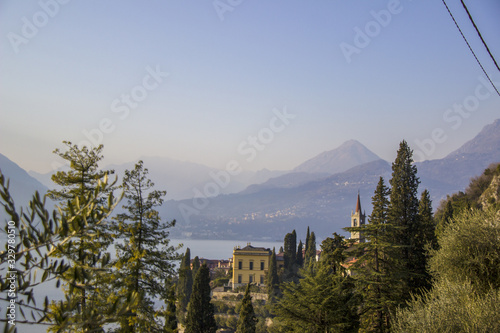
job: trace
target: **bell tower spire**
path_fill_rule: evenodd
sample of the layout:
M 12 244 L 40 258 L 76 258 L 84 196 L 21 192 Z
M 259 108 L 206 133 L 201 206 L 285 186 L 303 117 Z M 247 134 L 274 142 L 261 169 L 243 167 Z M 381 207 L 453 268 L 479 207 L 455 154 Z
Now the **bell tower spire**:
M 351 213 L 351 227 L 360 227 L 364 225 L 365 225 L 365 220 L 366 216 L 365 215 L 362 211 L 361 206 L 359 190 L 358 191 L 358 192 L 355 211 Z M 361 232 L 351 232 L 350 239 L 354 239 L 358 241 L 359 242 L 364 242 L 365 240 Z

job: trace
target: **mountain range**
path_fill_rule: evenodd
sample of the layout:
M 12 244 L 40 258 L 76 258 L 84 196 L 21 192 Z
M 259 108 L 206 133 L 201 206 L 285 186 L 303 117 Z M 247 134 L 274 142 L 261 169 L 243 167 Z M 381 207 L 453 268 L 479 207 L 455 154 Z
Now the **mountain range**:
M 315 232 L 319 239 L 326 238 L 334 232 L 346 234 L 341 230 L 350 223 L 350 213 L 355 208 L 357 193 L 361 196 L 362 205 L 368 215 L 371 210 L 371 197 L 380 176 L 388 182 L 391 176 L 391 166 L 356 140 L 349 140 L 337 148 L 320 154 L 289 171 L 277 171 L 263 170 L 256 172 L 245 171 L 233 177 L 216 191 L 221 195 L 211 197 L 202 193 L 203 187 L 218 186 L 217 175 L 223 171 L 200 164 L 161 157 L 146 157 L 142 158 L 158 190 L 167 189 L 167 200 L 159 210 L 164 219 L 177 219 L 177 226 L 171 230 L 172 237 L 181 238 L 263 240 L 282 239 L 283 235 L 296 228 L 299 238 L 303 238 L 308 225 Z M 444 158 L 416 163 L 421 183 L 419 189 L 429 189 L 436 208 L 445 195 L 465 189 L 471 177 L 479 175 L 489 164 L 500 161 L 500 119 L 483 128 L 478 135 Z M 44 193 L 50 186 L 50 174 L 28 173 L 0 153 L 0 169 L 11 181 L 11 189 L 16 202 L 27 202 L 35 190 Z M 119 176 L 126 169 L 132 169 L 135 162 L 110 166 L 105 169 L 114 169 Z

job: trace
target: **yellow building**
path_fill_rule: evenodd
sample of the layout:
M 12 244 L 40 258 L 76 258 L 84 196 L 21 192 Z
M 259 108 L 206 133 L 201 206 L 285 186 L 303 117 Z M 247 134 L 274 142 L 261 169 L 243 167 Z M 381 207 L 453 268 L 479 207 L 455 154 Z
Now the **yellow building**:
M 233 273 L 232 284 L 233 288 L 250 283 L 254 283 L 258 285 L 264 285 L 266 276 L 267 273 L 272 252 L 269 248 L 257 247 L 252 247 L 249 242 L 245 248 L 235 247 L 233 251 Z

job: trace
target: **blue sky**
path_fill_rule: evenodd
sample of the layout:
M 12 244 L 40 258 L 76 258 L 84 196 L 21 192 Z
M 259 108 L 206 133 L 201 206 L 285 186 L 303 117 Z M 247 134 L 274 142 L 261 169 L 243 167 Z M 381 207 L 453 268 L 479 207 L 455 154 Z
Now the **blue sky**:
M 240 160 L 245 169 L 290 169 L 324 151 L 332 149 L 349 139 L 357 139 L 382 158 L 392 161 L 401 139 L 406 139 L 421 159 L 441 158 L 467 141 L 500 115 L 500 97 L 493 92 L 441 1 L 319 1 L 291 0 L 261 1 L 237 0 L 196 1 L 94 1 L 62 0 L 0 1 L 0 152 L 27 170 L 49 172 L 57 159 L 51 152 L 66 140 L 76 143 L 104 143 L 105 164 L 134 161 L 143 156 L 164 156 L 224 168 L 229 160 Z M 497 0 L 469 1 L 467 5 L 493 54 L 500 61 L 500 4 Z M 487 54 L 458 0 L 446 1 L 483 65 L 493 80 L 500 83 L 500 74 Z M 249 160 L 243 152 L 253 148 L 256 156 Z

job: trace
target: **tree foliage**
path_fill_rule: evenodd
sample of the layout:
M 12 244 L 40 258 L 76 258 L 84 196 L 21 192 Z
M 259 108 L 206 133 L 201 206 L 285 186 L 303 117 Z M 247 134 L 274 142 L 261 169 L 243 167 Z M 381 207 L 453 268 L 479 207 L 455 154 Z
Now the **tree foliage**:
M 402 290 L 399 300 L 402 305 L 410 294 L 428 286 L 429 282 L 426 270 L 426 258 L 424 254 L 424 246 L 426 241 L 418 238 L 428 232 L 422 229 L 428 226 L 422 224 L 422 220 L 419 217 L 419 209 L 418 188 L 420 181 L 417 175 L 417 169 L 413 162 L 413 152 L 405 141 L 402 141 L 395 160 L 392 165 L 392 177 L 390 181 L 391 188 L 390 193 L 390 201 L 388 209 L 388 221 L 390 225 L 388 232 L 390 242 L 398 247 L 393 256 L 395 280 L 400 279 Z
M 285 332 L 356 332 L 358 324 L 357 308 L 359 304 L 359 298 L 356 294 L 353 279 L 345 274 L 341 264 L 344 255 L 345 245 L 342 237 L 335 235 L 333 239 L 329 238 L 322 243 L 325 252 L 321 259 L 312 270 L 305 269 L 301 271 L 302 277 L 298 283 L 292 282 L 284 284 L 282 297 L 275 306 L 276 319 L 276 329 Z
M 191 296 L 187 311 L 186 324 L 185 333 L 216 333 L 217 327 L 214 316 L 214 307 L 211 303 L 210 291 L 210 279 L 209 270 L 205 263 L 203 264 L 198 271 L 193 283 L 193 287 Z
M 255 315 L 254 310 L 252 303 L 252 298 L 250 294 L 250 284 L 248 284 L 246 288 L 244 296 L 242 300 L 239 315 L 236 333 L 255 333 L 256 329 L 257 319 Z
M 164 315 L 165 320 L 164 331 L 166 333 L 176 333 L 178 330 L 178 325 L 176 305 L 175 289 L 174 286 L 170 286 L 169 291 L 168 298 Z
M 311 261 L 315 261 L 316 259 L 316 240 L 315 233 L 311 232 L 309 237 L 307 241 L 306 242 L 306 246 L 304 264 L 305 266 L 310 264 Z M 309 226 L 308 228 L 308 233 L 309 231 Z
M 96 183 L 93 190 L 65 202 L 66 209 L 59 209 L 49 212 L 46 207 L 46 202 L 36 191 L 27 210 L 17 210 L 9 190 L 8 182 L 0 170 L 0 189 L 1 203 L 12 223 L 5 226 L 5 232 L 9 234 L 10 226 L 14 225 L 18 237 L 15 244 L 6 243 L 4 251 L 0 252 L 0 268 L 15 272 L 16 278 L 17 304 L 19 313 L 15 323 L 44 324 L 56 330 L 78 332 L 93 327 L 98 329 L 108 323 L 116 322 L 137 303 L 137 294 L 130 294 L 128 298 L 108 299 L 107 306 L 93 309 L 88 307 L 82 312 L 80 293 L 67 293 L 64 300 L 50 304 L 48 298 L 40 305 L 40 297 L 35 291 L 34 287 L 55 281 L 58 288 L 67 283 L 68 288 L 90 289 L 95 287 L 93 281 L 89 281 L 86 271 L 91 269 L 98 272 L 103 272 L 102 265 L 106 266 L 107 262 L 95 260 L 92 266 L 85 266 L 85 269 L 72 269 L 71 263 L 66 258 L 52 257 L 56 250 L 60 253 L 74 249 L 73 240 L 83 237 L 94 230 L 87 221 L 94 221 L 94 226 L 105 223 L 118 202 L 113 196 L 106 175 Z M 10 283 L 3 274 L 0 278 L 0 290 L 4 296 L 0 300 L 6 307 L 6 302 L 11 302 L 7 292 L 10 288 Z M 7 319 L 1 319 L 5 324 L 5 331 L 12 331 L 16 328 L 9 324 Z M 103 202 L 99 209 L 95 209 L 95 202 Z
M 500 330 L 500 242 L 500 216 L 495 208 L 484 211 L 479 210 L 471 211 L 465 211 L 455 218 L 439 240 L 439 249 L 433 252 L 430 262 L 431 270 L 436 281 L 431 291 L 423 296 L 414 297 L 407 309 L 402 309 L 398 311 L 393 324 L 394 332 L 495 332 Z
M 191 268 L 190 263 L 191 259 L 190 250 L 191 249 L 187 248 L 185 253 L 181 260 L 181 262 L 178 273 L 179 277 L 177 287 L 177 297 L 179 301 L 178 308 L 180 322 L 184 322 L 184 318 L 190 299 L 192 293 L 193 283 L 193 277 Z
M 74 209 L 73 204 L 84 206 L 88 204 L 88 208 L 94 212 L 85 219 L 86 233 L 73 238 L 68 242 L 59 246 L 51 253 L 51 257 L 64 258 L 70 261 L 70 268 L 63 274 L 62 279 L 66 282 L 64 290 L 67 300 L 52 305 L 53 311 L 63 317 L 67 317 L 69 321 L 86 322 L 83 327 L 84 330 L 99 330 L 99 325 L 88 319 L 94 317 L 96 313 L 104 312 L 108 306 L 108 298 L 112 297 L 109 286 L 111 282 L 109 278 L 112 266 L 107 248 L 113 242 L 113 237 L 109 229 L 109 221 L 103 220 L 99 212 L 103 211 L 106 200 L 105 196 L 91 196 L 97 187 L 112 171 L 99 170 L 99 162 L 102 158 L 103 145 L 93 148 L 81 147 L 65 141 L 66 151 L 56 149 L 54 153 L 69 163 L 71 169 L 67 171 L 59 171 L 51 177 L 58 188 L 48 191 L 47 196 L 58 202 L 58 206 L 62 213 L 71 214 Z M 67 302 L 76 302 L 78 305 L 74 311 L 63 313 L 71 306 Z M 112 192 L 114 183 L 105 188 L 105 192 Z
M 122 321 L 122 330 L 132 332 L 139 331 L 158 332 L 162 330 L 162 311 L 154 307 L 155 300 L 161 300 L 168 302 L 168 290 L 166 286 L 175 274 L 174 261 L 179 259 L 176 248 L 170 245 L 168 229 L 175 225 L 175 220 L 164 223 L 155 207 L 161 206 L 166 191 L 153 190 L 154 184 L 148 177 L 148 171 L 140 160 L 132 171 L 126 170 L 121 187 L 127 202 L 123 207 L 125 212 L 119 214 L 115 217 L 117 237 L 123 241 L 116 244 L 117 254 L 115 288 L 125 295 L 133 291 L 141 297 L 137 308 L 132 309 L 130 315 Z

